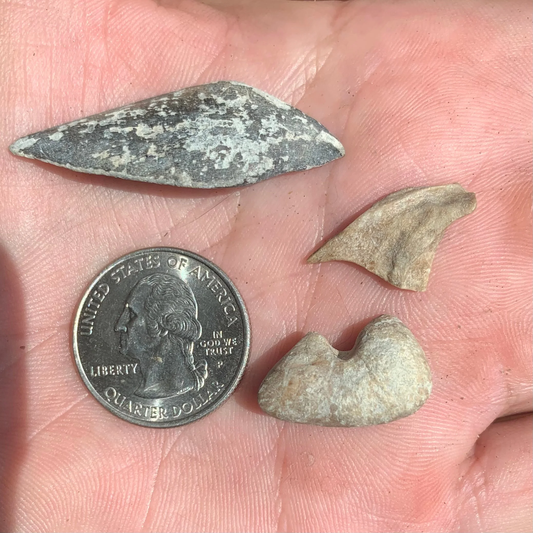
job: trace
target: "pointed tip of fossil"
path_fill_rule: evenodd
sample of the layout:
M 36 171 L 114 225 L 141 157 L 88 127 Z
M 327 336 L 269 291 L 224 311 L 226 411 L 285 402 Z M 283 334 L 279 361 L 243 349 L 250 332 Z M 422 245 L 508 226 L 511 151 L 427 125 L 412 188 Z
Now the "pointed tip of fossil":
M 335 160 L 341 158 L 345 155 L 345 151 L 344 147 L 340 141 L 327 130 L 327 129 L 320 125 L 322 129 L 318 134 L 315 140 L 317 147 L 316 153 L 317 161 L 313 166 L 318 166 Z
M 337 138 L 327 131 L 324 131 L 321 135 L 324 142 L 330 144 L 336 154 L 332 159 L 332 160 L 344 157 L 345 153 L 345 149 L 341 142 Z
M 314 264 L 319 263 L 321 262 L 321 258 L 319 256 L 318 251 L 309 256 L 306 262 L 309 264 Z
M 37 143 L 37 139 L 36 139 L 31 136 L 27 136 L 18 139 L 8 147 L 11 153 L 17 156 L 26 157 L 32 158 L 33 157 L 28 150 L 30 148 L 36 143 Z
M 307 262 L 309 264 L 315 264 L 322 263 L 339 260 L 345 260 L 341 250 L 340 254 L 338 250 L 339 245 L 338 241 L 342 239 L 342 235 L 339 234 L 328 241 L 315 251 L 312 255 L 308 257 Z
M 343 258 L 339 258 L 334 255 L 330 253 L 329 247 L 325 248 L 328 245 L 323 245 L 325 246 L 318 250 L 309 257 L 306 262 L 309 264 L 317 264 L 329 262 L 339 260 L 343 260 Z

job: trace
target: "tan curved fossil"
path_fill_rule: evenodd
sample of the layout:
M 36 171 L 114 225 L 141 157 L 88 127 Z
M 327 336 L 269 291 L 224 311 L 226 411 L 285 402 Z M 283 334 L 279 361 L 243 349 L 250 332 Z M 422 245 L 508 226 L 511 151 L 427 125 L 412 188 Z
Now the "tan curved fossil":
M 446 228 L 454 221 L 472 212 L 476 206 L 476 194 L 465 191 L 458 183 L 441 186 L 407 188 L 391 194 L 373 205 L 344 230 L 331 239 L 308 259 L 309 264 L 338 260 L 354 262 L 399 288 L 420 291 L 426 290 L 431 267 L 436 250 Z

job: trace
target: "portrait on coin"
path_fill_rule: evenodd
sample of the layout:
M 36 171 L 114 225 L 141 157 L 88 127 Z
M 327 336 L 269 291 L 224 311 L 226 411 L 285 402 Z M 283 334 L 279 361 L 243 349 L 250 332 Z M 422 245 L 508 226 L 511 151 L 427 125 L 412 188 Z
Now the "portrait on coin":
M 198 317 L 198 306 L 193 293 L 187 284 L 179 278 L 168 274 L 157 273 L 145 276 L 133 288 L 129 294 L 114 330 L 120 334 L 119 346 L 122 354 L 139 362 L 143 381 L 135 393 L 140 397 L 154 399 L 180 395 L 192 390 L 198 391 L 204 386 L 208 373 L 206 360 L 196 361 L 194 354 L 194 343 L 199 340 L 202 330 Z

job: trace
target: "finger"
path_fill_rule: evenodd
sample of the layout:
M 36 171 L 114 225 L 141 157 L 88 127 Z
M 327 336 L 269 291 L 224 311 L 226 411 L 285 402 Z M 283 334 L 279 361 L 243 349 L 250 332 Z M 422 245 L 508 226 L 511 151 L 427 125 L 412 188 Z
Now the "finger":
M 533 483 L 532 442 L 531 435 L 533 416 L 530 414 L 517 419 L 493 423 L 481 436 L 475 446 L 472 457 L 465 462 L 465 470 L 460 479 L 461 488 L 459 506 L 460 531 L 472 533 L 477 532 L 517 533 L 530 531 L 533 518 Z

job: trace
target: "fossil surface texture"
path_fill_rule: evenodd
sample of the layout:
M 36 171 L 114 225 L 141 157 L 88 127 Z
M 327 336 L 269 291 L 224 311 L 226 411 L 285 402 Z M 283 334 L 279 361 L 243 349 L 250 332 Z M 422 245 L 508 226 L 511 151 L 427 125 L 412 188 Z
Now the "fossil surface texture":
M 358 264 L 399 288 L 420 291 L 426 290 L 432 263 L 438 245 L 446 228 L 454 221 L 472 212 L 476 206 L 475 194 L 464 190 L 460 184 L 450 184 L 442 186 L 407 188 L 391 194 L 379 201 L 366 211 L 344 230 L 331 239 L 308 259 L 308 263 L 318 263 L 337 260 L 348 261 Z
M 259 391 L 259 404 L 266 413 L 282 420 L 316 425 L 349 427 L 382 424 L 413 414 L 425 403 L 430 394 L 432 386 L 431 374 L 423 350 L 411 332 L 398 318 L 383 314 L 367 325 L 359 336 L 352 351 L 340 352 L 333 348 L 323 336 L 317 333 L 309 333 L 286 354 L 269 373 L 264 380 Z
M 189 88 L 152 98 L 26 136 L 16 141 L 10 148 L 13 154 L 39 160 L 81 172 L 108 175 L 126 179 L 195 188 L 212 188 L 237 186 L 254 183 L 287 172 L 305 170 L 325 164 L 344 155 L 344 147 L 322 125 L 299 110 L 264 92 L 242 83 L 227 80 Z

